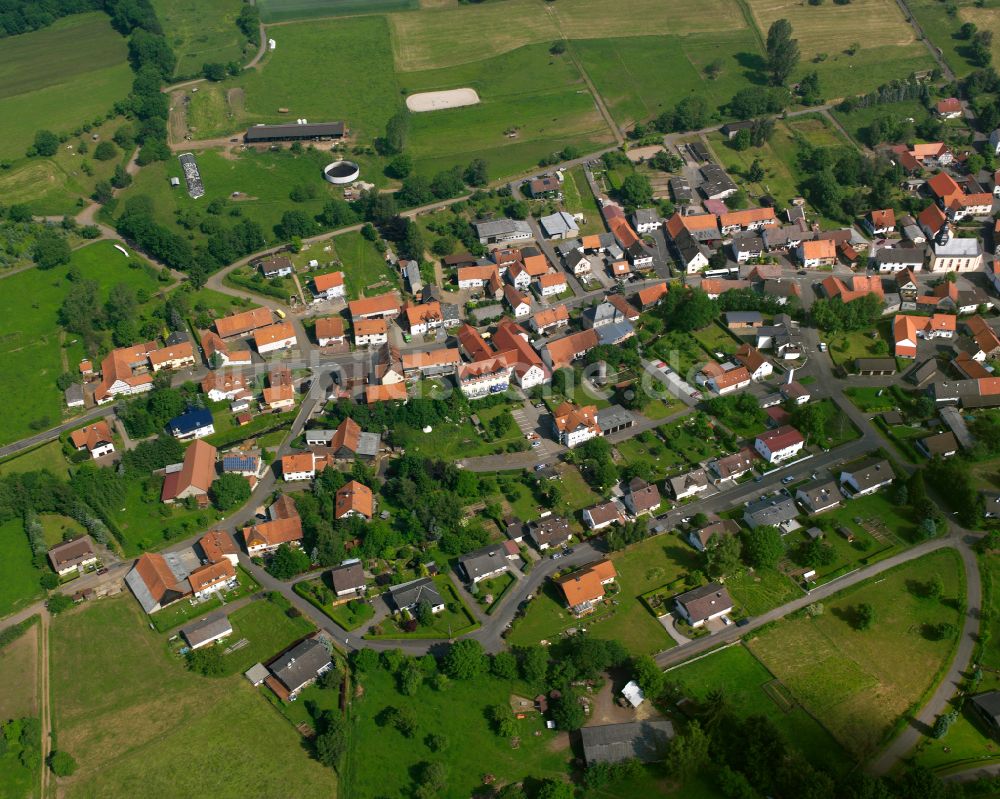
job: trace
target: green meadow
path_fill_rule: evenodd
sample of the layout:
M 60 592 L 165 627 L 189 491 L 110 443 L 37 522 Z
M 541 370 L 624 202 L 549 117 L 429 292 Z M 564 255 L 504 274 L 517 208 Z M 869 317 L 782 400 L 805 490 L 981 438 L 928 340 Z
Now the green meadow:
M 84 123 L 103 118 L 116 102 L 127 96 L 133 75 L 126 61 L 126 40 L 113 30 L 106 15 L 94 12 L 62 18 L 45 29 L 5 39 L 0 52 L 0 119 L 4 120 L 4 135 L 0 141 L 0 159 L 17 158 L 30 145 L 37 130 L 46 128 L 58 133 L 67 133 Z

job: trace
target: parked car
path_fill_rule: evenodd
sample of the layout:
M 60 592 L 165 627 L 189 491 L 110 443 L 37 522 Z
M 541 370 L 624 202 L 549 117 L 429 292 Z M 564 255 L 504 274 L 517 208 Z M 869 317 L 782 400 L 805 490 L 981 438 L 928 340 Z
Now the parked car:
M 824 342 L 820 342 L 818 346 L 819 346 L 819 351 L 822 352 L 826 352 L 828 348 L 827 344 Z
M 536 440 L 531 443 L 531 448 L 537 448 L 541 446 L 541 442 L 540 440 Z
M 786 475 L 781 481 L 783 485 L 787 485 L 791 483 L 795 480 L 795 477 L 791 475 Z

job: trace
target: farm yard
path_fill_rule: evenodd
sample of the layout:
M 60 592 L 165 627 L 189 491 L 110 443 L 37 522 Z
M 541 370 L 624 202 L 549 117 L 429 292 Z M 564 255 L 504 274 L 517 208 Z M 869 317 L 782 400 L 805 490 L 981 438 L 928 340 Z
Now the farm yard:
M 15 159 L 23 155 L 38 129 L 47 128 L 57 133 L 68 133 L 84 123 L 103 118 L 117 101 L 125 97 L 133 80 L 127 63 L 125 39 L 111 28 L 108 16 L 94 12 L 60 19 L 48 28 L 6 39 L 0 51 L 0 119 L 4 119 L 4 135 L 0 143 L 0 159 Z
M 163 637 L 149 630 L 138 606 L 128 594 L 84 607 L 53 620 L 51 646 L 54 727 L 61 747 L 73 753 L 81 768 L 61 785 L 69 799 L 133 797 L 139 792 L 148 795 L 200 795 L 207 791 L 217 798 L 280 796 L 293 781 L 298 790 L 317 795 L 330 795 L 336 787 L 335 773 L 304 754 L 300 735 L 279 717 L 242 676 L 207 678 L 193 674 L 168 655 Z M 269 758 L 246 758 L 248 740 L 268 740 Z
M 249 60 L 247 56 L 256 49 L 248 42 L 235 24 L 243 3 L 239 0 L 153 0 L 153 5 L 167 38 L 177 57 L 176 76 L 185 76 L 199 74 L 205 62 L 243 62 Z
M 839 594 L 824 604 L 820 615 L 803 614 L 777 623 L 751 640 L 748 648 L 787 688 L 793 698 L 815 717 L 820 719 L 844 747 L 861 759 L 875 752 L 899 717 L 936 682 L 937 676 L 952 654 L 962 620 L 954 600 L 964 596 L 964 583 L 957 555 L 949 549 L 906 564 Z M 859 629 L 858 606 L 867 603 L 875 609 L 871 629 Z M 945 586 L 940 599 L 926 596 L 924 587 L 937 574 Z M 894 653 L 891 659 L 884 658 L 885 651 Z

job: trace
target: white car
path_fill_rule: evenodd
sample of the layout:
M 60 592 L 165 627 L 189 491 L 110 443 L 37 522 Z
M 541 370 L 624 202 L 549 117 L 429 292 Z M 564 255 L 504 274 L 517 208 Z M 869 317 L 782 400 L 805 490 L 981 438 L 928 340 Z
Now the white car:
M 824 342 L 820 342 L 818 346 L 820 352 L 826 352 L 828 348 L 826 343 Z

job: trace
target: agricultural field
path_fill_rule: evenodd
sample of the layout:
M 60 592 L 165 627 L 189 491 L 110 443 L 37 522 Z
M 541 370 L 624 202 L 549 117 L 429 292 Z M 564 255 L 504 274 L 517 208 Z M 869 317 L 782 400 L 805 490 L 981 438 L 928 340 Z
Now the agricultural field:
M 712 691 L 722 689 L 727 703 L 739 717 L 760 715 L 769 719 L 783 734 L 788 743 L 801 751 L 811 763 L 824 766 L 835 773 L 845 770 L 849 762 L 847 753 L 821 724 L 800 705 L 793 703 L 790 708 L 780 702 L 781 696 L 774 692 L 776 679 L 746 647 L 740 644 L 721 649 L 693 663 L 672 669 L 667 672 L 668 679 L 679 683 L 685 695 L 698 701 L 704 701 Z
M 857 0 L 848 6 L 832 3 L 816 6 L 785 0 L 749 0 L 750 10 L 761 32 L 765 36 L 770 25 L 778 19 L 788 19 L 803 54 L 797 73 L 815 70 L 819 73 L 822 90 L 826 96 L 833 98 L 870 90 L 892 78 L 903 78 L 916 70 L 932 68 L 933 63 L 925 47 L 915 40 L 914 29 L 906 22 L 898 5 L 892 0 Z M 859 48 L 854 56 L 846 54 L 853 47 Z M 877 64 L 878 70 L 871 69 Z
M 275 23 L 306 19 L 397 11 L 419 8 L 419 0 L 260 0 L 257 4 L 260 9 L 262 22 Z
M 153 295 L 159 284 L 144 267 L 145 262 L 133 254 L 128 260 L 108 242 L 98 242 L 73 252 L 70 263 L 47 271 L 30 269 L 4 278 L 3 291 L 0 295 L 0 315 L 5 321 L 5 332 L 0 341 L 0 383 L 19 386 L 19 390 L 10 393 L 0 427 L 0 442 L 7 443 L 28 436 L 33 430 L 44 429 L 60 422 L 64 413 L 63 396 L 54 383 L 61 372 L 74 370 L 84 354 L 81 344 L 72 339 L 66 341 L 58 323 L 58 309 L 74 285 L 66 277 L 71 268 L 77 268 L 85 278 L 99 281 L 104 299 L 113 285 L 121 283 Z
M 486 676 L 471 680 L 454 680 L 441 690 L 436 690 L 425 683 L 410 697 L 397 692 L 394 676 L 381 668 L 358 676 L 364 694 L 352 702 L 350 745 L 344 780 L 344 796 L 353 799 L 401 799 L 412 796 L 419 763 L 431 759 L 443 759 L 450 765 L 447 790 L 439 795 L 444 799 L 470 796 L 482 783 L 482 774 L 494 774 L 499 785 L 529 776 L 540 779 L 563 776 L 573 755 L 566 736 L 546 729 L 539 714 L 531 713 L 524 719 L 516 722 L 521 745 L 516 749 L 490 730 L 484 713 L 490 705 L 507 703 L 512 693 L 531 695 L 529 687 L 520 683 Z M 384 725 L 382 713 L 389 706 L 414 710 L 420 726 L 412 737 L 405 737 L 395 729 Z M 436 758 L 424 742 L 430 734 L 443 735 L 447 740 L 447 750 Z M 379 757 L 370 756 L 377 750 Z
M 632 36 L 640 29 L 648 36 L 683 35 L 699 32 L 714 32 L 746 28 L 746 23 L 736 3 L 731 0 L 708 0 L 704 3 L 661 3 L 656 0 L 626 0 L 613 6 L 592 0 L 577 0 L 561 5 L 547 5 L 541 0 L 508 0 L 502 4 L 452 5 L 424 10 L 418 14 L 393 14 L 390 18 L 393 31 L 393 46 L 397 69 L 404 72 L 462 64 L 483 58 L 478 36 L 484 31 L 491 31 L 491 53 L 503 54 L 529 44 L 550 43 L 559 37 L 570 40 Z
M 146 620 L 131 595 L 95 602 L 53 620 L 51 646 L 54 725 L 61 747 L 72 753 L 81 766 L 73 777 L 61 782 L 69 799 L 133 797 L 139 793 L 152 796 L 209 794 L 219 799 L 284 795 L 290 783 L 309 795 L 332 795 L 337 785 L 334 773 L 309 757 L 295 728 L 280 718 L 242 677 L 204 678 L 191 673 L 168 654 L 162 637 L 147 629 Z M 247 758 L 249 740 L 268 740 L 268 758 Z
M 958 557 L 952 550 L 931 554 L 843 592 L 823 604 L 823 613 L 813 618 L 805 614 L 779 622 L 748 642 L 750 650 L 784 685 L 795 700 L 814 717 L 821 718 L 834 736 L 859 759 L 875 753 L 897 720 L 932 687 L 953 653 L 961 622 L 956 600 L 964 596 L 964 579 Z M 865 602 L 874 608 L 875 620 L 870 629 L 858 630 L 857 607 Z M 937 574 L 945 585 L 941 599 L 925 597 L 923 587 Z M 938 640 L 932 629 L 938 625 L 951 625 Z M 893 652 L 891 660 L 884 658 L 884 652 Z
M 373 16 L 282 26 L 269 34 L 277 43 L 276 50 L 268 52 L 259 69 L 246 71 L 239 76 L 202 89 L 190 96 L 189 123 L 196 128 L 198 139 L 235 132 L 251 124 L 288 122 L 301 117 L 317 122 L 343 120 L 359 141 L 368 142 L 383 132 L 386 122 L 401 105 L 402 101 L 394 74 L 388 24 L 384 17 Z M 304 75 L 323 75 L 322 81 L 302 80 Z M 288 108 L 288 113 L 279 113 L 278 108 Z M 359 80 L 361 68 L 365 79 Z
M 153 0 L 153 5 L 166 37 L 177 57 L 176 76 L 189 76 L 199 74 L 205 62 L 246 62 L 255 50 L 235 24 L 243 3 L 239 0 Z
M 5 39 L 0 54 L 0 119 L 4 119 L 4 136 L 0 144 L 0 159 L 12 159 L 23 155 L 38 130 L 44 128 L 60 133 L 68 133 L 84 123 L 103 118 L 117 101 L 123 99 L 130 90 L 132 75 L 126 60 L 126 40 L 112 28 L 107 15 L 95 12 L 64 17 L 45 29 Z

